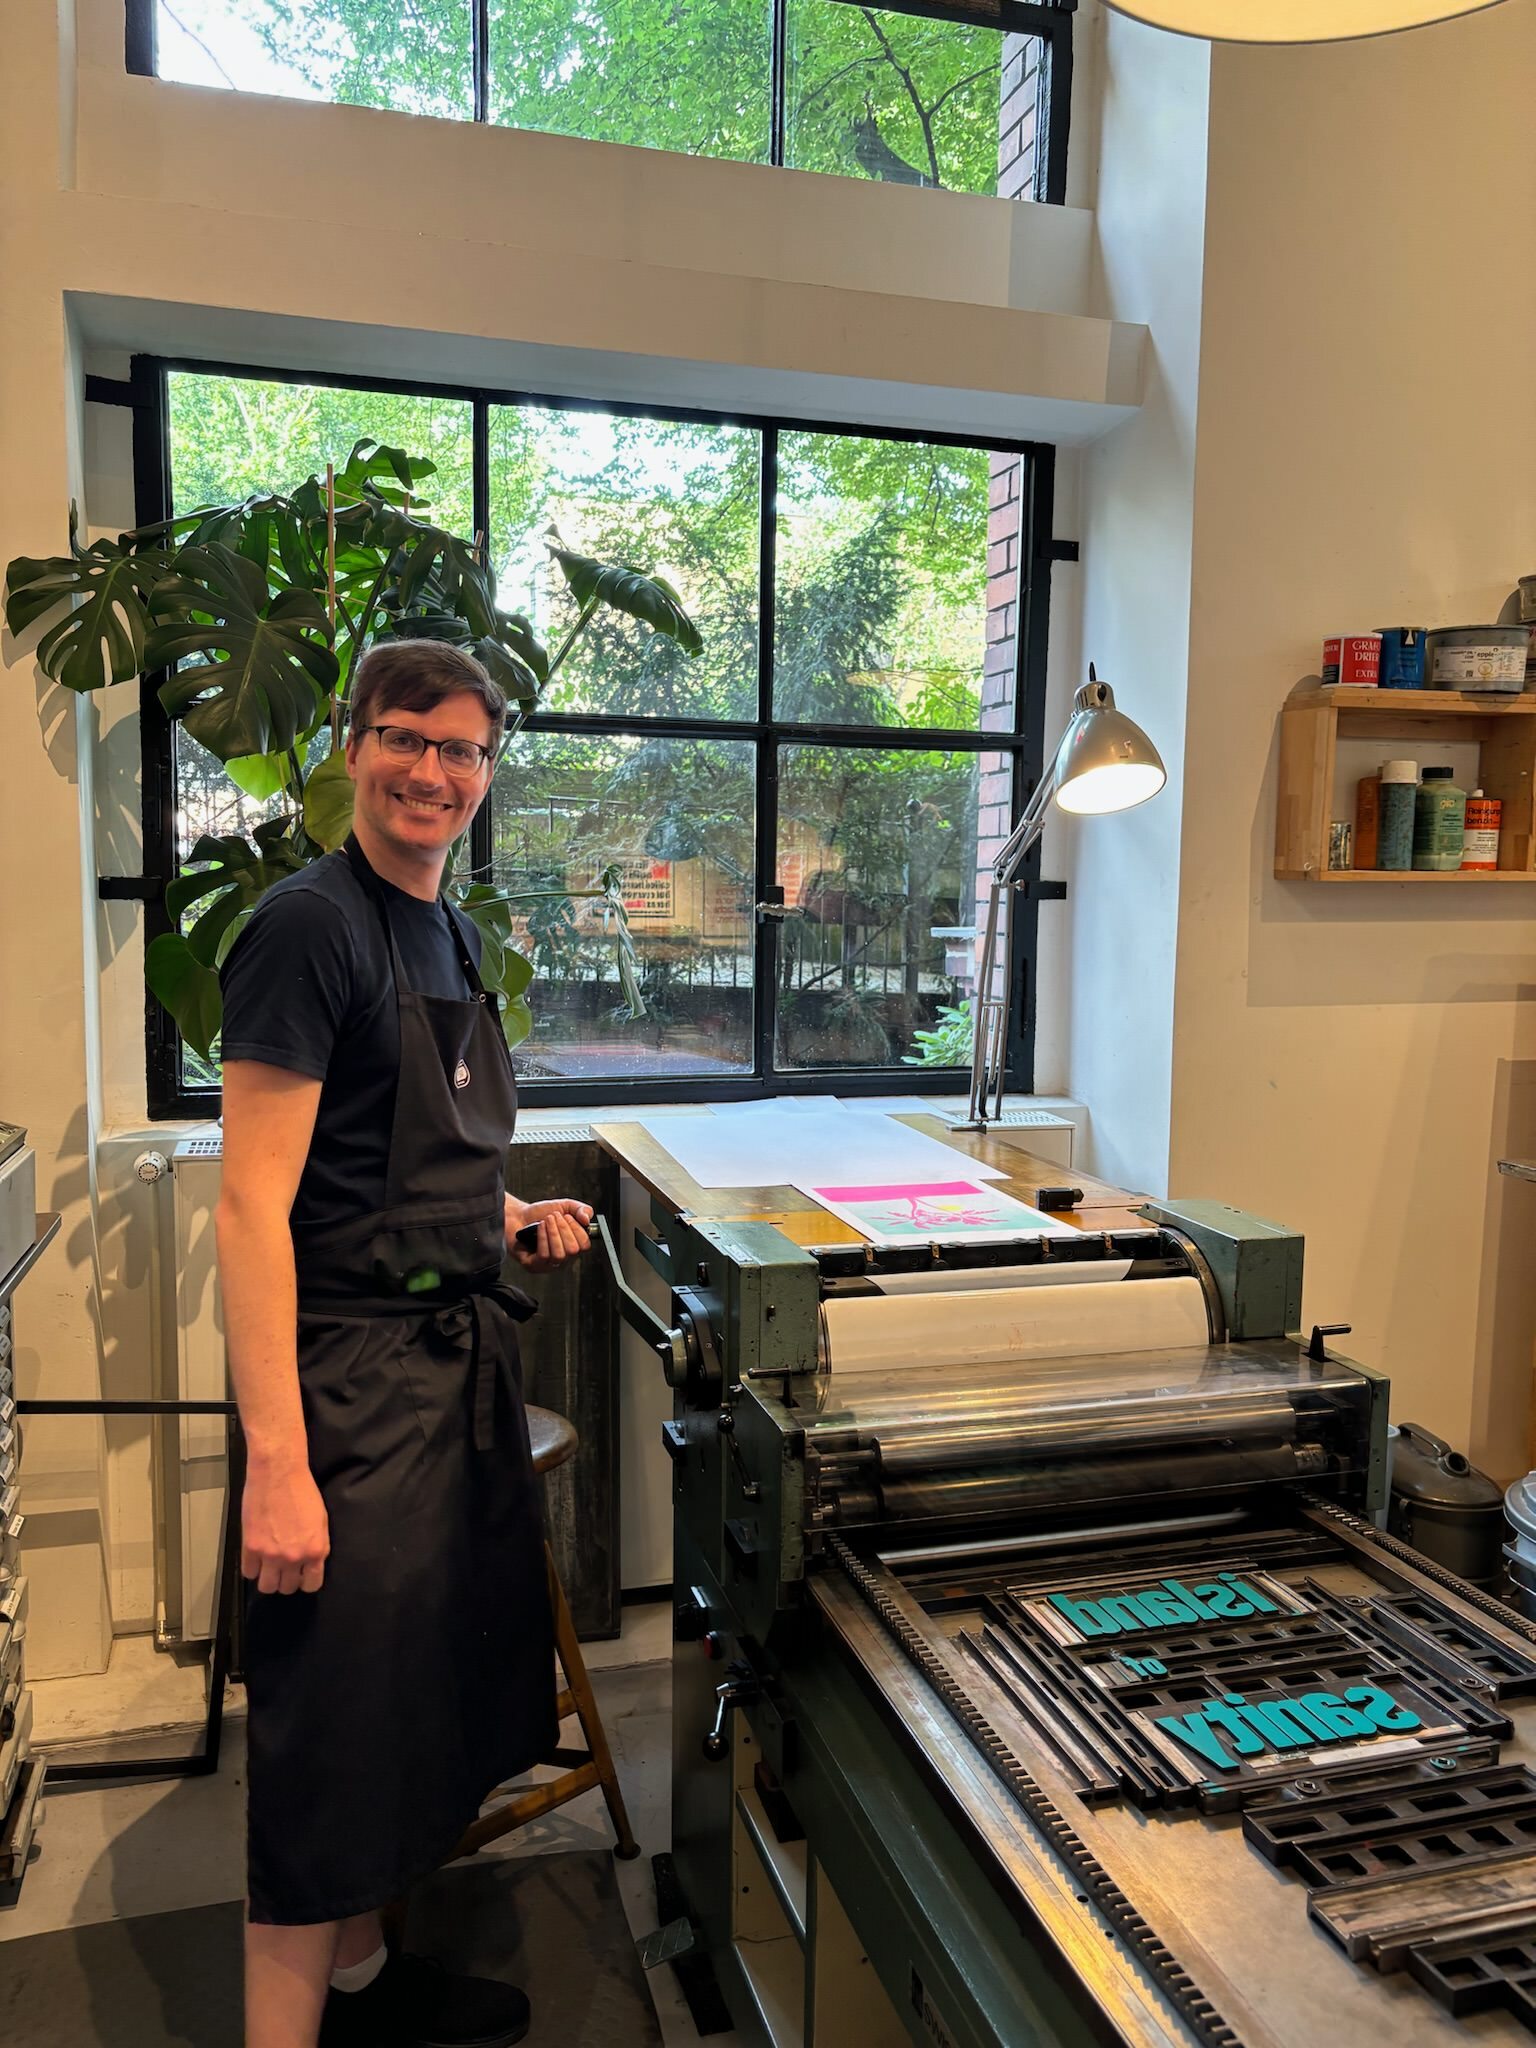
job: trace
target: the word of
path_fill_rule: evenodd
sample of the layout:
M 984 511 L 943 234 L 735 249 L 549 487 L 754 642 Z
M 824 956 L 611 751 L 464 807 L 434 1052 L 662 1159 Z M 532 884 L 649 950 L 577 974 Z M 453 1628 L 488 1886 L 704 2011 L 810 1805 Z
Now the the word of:
M 1167 1577 L 1158 1584 L 1099 1597 L 1094 1600 L 1076 1600 L 1053 1592 L 1047 1602 L 1085 1639 L 1208 1623 L 1215 1623 L 1285 1611 L 1251 1583 L 1232 1573 L 1221 1573 L 1217 1579 L 1191 1586 Z
M 1220 1771 L 1236 1770 L 1241 1758 L 1375 1736 L 1383 1732 L 1406 1733 L 1423 1727 L 1420 1717 L 1379 1687 L 1363 1685 L 1347 1688 L 1342 1695 L 1320 1691 L 1250 1702 L 1240 1693 L 1228 1693 L 1193 1713 L 1156 1717 L 1155 1724 Z M 1225 1735 L 1236 1755 L 1229 1755 L 1221 1737 Z

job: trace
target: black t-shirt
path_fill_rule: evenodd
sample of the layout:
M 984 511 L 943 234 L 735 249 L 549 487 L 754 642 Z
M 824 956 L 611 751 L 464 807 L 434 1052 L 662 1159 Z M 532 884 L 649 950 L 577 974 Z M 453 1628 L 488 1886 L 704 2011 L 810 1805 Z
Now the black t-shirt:
M 400 1060 L 399 1024 L 383 920 L 377 903 L 346 856 L 336 851 L 266 891 L 221 969 L 224 1059 L 257 1061 L 323 1081 L 312 1143 L 292 1211 L 293 1223 L 316 1226 L 372 1214 L 382 1207 Z M 380 880 L 406 980 L 419 993 L 460 999 L 471 994 L 449 920 L 456 920 L 474 962 L 481 960 L 481 938 L 471 921 L 439 899 L 429 903 Z

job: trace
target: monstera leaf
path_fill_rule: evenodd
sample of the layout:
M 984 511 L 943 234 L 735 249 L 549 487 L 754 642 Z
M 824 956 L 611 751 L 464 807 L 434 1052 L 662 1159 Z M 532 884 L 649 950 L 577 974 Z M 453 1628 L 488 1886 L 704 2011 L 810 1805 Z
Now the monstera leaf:
M 535 972 L 530 962 L 513 947 L 511 939 L 512 903 L 507 893 L 488 884 L 472 884 L 453 892 L 453 899 L 477 927 L 483 940 L 480 973 L 483 985 L 502 994 L 501 1021 L 509 1047 L 527 1038 L 532 1028 L 532 1014 L 525 995 Z
M 132 536 L 100 541 L 85 549 L 78 544 L 78 509 L 70 505 L 70 554 L 53 558 L 15 558 L 7 568 L 5 614 L 9 630 L 18 635 L 62 605 L 71 607 L 43 636 L 37 648 L 37 661 L 52 680 L 79 693 L 134 678 L 143 668 L 151 598 L 168 573 L 170 556 L 162 549 L 131 547 Z
M 197 959 L 187 939 L 179 933 L 163 933 L 151 942 L 145 953 L 145 979 L 151 991 L 174 1019 L 184 1039 L 205 1059 L 209 1057 L 222 1024 L 222 999 L 217 972 Z
M 222 1004 L 217 971 L 261 896 L 277 881 L 305 867 L 307 858 L 290 836 L 291 815 L 257 824 L 250 841 L 238 834 L 201 837 L 192 849 L 189 866 L 165 891 L 166 912 L 178 922 L 194 904 L 212 898 L 186 931 L 160 934 L 145 951 L 145 978 L 151 991 L 172 1016 L 185 1039 L 206 1059 L 221 1027 Z
M 329 755 L 308 777 L 304 793 L 303 822 L 306 835 L 327 852 L 343 844 L 352 828 L 354 789 L 343 750 Z
M 436 473 L 437 465 L 429 459 L 412 456 L 402 449 L 365 437 L 355 443 L 346 462 L 335 475 L 335 489 L 338 499 L 360 495 L 365 486 L 372 485 L 381 495 L 402 496 L 409 491 L 414 497 L 419 481 Z
M 570 552 L 552 541 L 546 543 L 582 609 L 600 602 L 641 621 L 679 644 L 690 657 L 702 653 L 702 636 L 683 608 L 677 594 L 666 581 L 631 568 L 605 566 L 594 559 Z
M 339 671 L 325 609 L 315 593 L 291 588 L 271 597 L 266 576 L 254 563 L 215 542 L 203 548 L 184 548 L 174 561 L 175 572 L 156 591 L 152 605 L 156 619 L 145 644 L 145 665 L 155 669 L 197 654 L 205 658 L 175 674 L 158 693 L 168 714 L 181 719 L 191 735 L 222 761 L 286 750 L 322 715 Z

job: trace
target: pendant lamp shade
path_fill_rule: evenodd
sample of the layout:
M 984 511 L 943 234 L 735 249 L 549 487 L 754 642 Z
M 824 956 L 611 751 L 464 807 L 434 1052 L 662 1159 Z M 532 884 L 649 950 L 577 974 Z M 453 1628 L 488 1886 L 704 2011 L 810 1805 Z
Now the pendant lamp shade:
M 1410 29 L 1485 10 L 1501 0 L 1107 0 L 1118 11 L 1153 27 L 1215 41 L 1268 44 L 1313 43 L 1363 38 Z

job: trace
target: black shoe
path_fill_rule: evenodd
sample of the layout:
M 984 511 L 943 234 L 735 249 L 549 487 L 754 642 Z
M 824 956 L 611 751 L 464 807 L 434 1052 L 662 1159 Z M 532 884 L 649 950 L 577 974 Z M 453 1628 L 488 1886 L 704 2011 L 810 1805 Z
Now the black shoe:
M 511 2048 L 526 2036 L 530 2023 L 529 2001 L 521 1990 L 494 1980 L 452 1974 L 430 1959 L 405 1954 L 391 1956 L 372 1984 L 352 1994 L 332 1988 L 327 1997 L 319 2038 L 320 2048 Z

